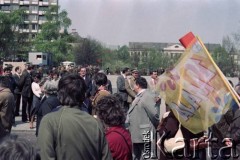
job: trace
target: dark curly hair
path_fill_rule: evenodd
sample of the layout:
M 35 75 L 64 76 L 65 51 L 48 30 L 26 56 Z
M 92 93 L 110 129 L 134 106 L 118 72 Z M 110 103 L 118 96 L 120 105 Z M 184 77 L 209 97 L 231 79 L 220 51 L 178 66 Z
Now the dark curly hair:
M 69 106 L 71 107 L 76 106 L 80 106 L 84 100 L 85 99 L 86 87 L 85 83 L 83 78 L 82 78 L 77 74 L 70 74 L 61 78 L 58 85 L 58 98 L 62 106 L 63 105 Z
M 99 100 L 96 106 L 97 114 L 98 116 L 106 125 L 111 126 L 119 126 L 124 124 L 126 119 L 123 106 L 122 107 L 121 103 L 118 98 L 113 95 L 109 95 L 104 97 L 100 100 Z

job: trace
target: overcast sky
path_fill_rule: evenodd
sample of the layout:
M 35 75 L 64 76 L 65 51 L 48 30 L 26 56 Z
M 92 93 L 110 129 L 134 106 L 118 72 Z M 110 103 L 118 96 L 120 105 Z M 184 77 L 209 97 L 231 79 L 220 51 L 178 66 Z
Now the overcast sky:
M 89 36 L 107 44 L 119 45 L 128 44 L 128 42 L 178 42 L 179 37 L 180 38 L 188 32 L 191 31 L 196 35 L 200 36 L 204 43 L 221 43 L 223 36 L 230 35 L 235 32 L 240 31 L 240 0 L 161 0 L 58 0 L 61 7 L 61 9 L 66 9 L 72 22 L 70 29 L 76 29 L 80 36 L 85 37 Z

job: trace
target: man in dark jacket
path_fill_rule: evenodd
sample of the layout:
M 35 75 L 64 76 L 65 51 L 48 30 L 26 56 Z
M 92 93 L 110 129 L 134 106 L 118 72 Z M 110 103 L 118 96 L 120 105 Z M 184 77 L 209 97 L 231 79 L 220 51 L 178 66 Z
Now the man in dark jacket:
M 84 80 L 87 88 L 86 92 L 86 96 L 89 97 L 91 96 L 92 85 L 92 81 L 91 77 L 87 76 L 87 72 L 85 67 L 81 67 L 79 70 L 79 74 Z
M 9 79 L 9 89 L 10 89 L 13 94 L 16 87 L 16 83 L 13 77 L 12 76 L 12 68 L 10 67 L 5 67 L 4 70 L 4 76 L 8 77 Z
M 15 105 L 15 116 L 19 116 L 20 102 L 21 98 L 21 94 L 20 89 L 18 85 L 18 84 L 20 80 L 21 72 L 22 72 L 21 67 L 17 66 L 16 68 L 15 66 L 15 74 L 14 72 L 13 77 L 17 85 L 14 91 L 15 103 L 16 107 Z
M 27 64 L 29 63 L 25 64 L 26 69 L 23 71 L 19 81 L 19 87 L 21 88 L 22 100 L 22 122 L 27 122 L 29 118 L 29 120 L 30 120 L 30 114 L 32 101 L 32 97 L 33 95 L 31 87 L 32 79 L 31 74 L 30 74 L 33 68 L 34 67 L 29 64 Z M 28 115 L 26 114 L 28 113 Z
M 129 107 L 129 103 L 127 102 L 128 100 L 128 93 L 126 89 L 126 84 L 125 84 L 127 80 L 127 76 L 130 74 L 130 69 L 127 67 L 126 67 L 122 70 L 122 74 L 121 75 L 117 77 L 117 92 L 121 97 L 124 103 L 124 108 L 126 112 L 128 111 Z
M 44 96 L 41 100 L 39 107 L 39 108 L 35 109 L 37 110 L 37 115 L 36 132 L 36 136 L 38 136 L 38 131 L 42 118 L 47 114 L 51 112 L 52 112 L 52 110 L 61 105 L 57 97 L 57 86 L 53 83 L 50 81 L 46 81 L 44 85 Z

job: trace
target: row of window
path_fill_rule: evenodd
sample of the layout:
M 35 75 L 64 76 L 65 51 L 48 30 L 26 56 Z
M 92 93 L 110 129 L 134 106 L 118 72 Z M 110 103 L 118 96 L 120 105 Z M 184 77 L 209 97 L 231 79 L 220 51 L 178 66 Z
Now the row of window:
M 25 16 L 24 17 L 24 21 L 46 21 L 47 20 L 45 16 L 31 15 L 27 15 Z
M 26 29 L 29 30 L 27 29 L 37 30 L 41 28 L 40 25 L 36 24 L 26 24 L 19 26 L 19 29 Z
M 50 8 L 47 6 L 35 6 L 33 5 L 27 6 L 11 5 L 2 5 L 1 7 L 0 5 L 0 10 L 7 11 L 22 9 L 25 10 L 32 12 L 35 11 L 35 12 L 42 11 L 46 11 Z
M 13 2 L 18 2 L 22 1 L 27 2 L 44 2 L 57 3 L 58 0 L 13 0 Z M 5 3 L 9 3 L 10 0 L 4 0 Z

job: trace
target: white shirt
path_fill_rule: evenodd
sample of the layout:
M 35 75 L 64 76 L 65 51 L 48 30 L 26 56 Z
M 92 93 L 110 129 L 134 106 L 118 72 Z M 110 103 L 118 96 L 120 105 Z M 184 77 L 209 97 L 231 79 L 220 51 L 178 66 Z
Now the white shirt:
M 40 97 L 41 92 L 42 94 L 41 89 L 38 83 L 34 82 L 32 82 L 31 87 L 34 95 L 40 98 Z

